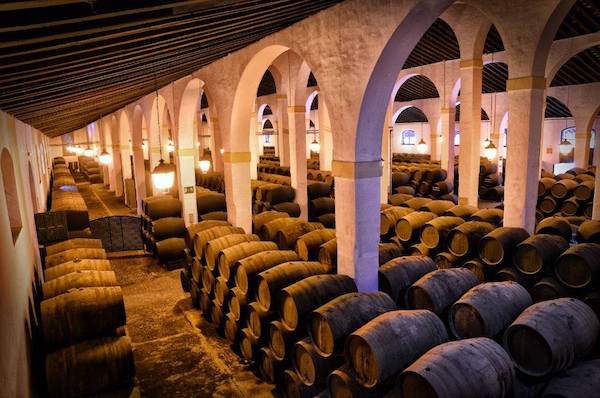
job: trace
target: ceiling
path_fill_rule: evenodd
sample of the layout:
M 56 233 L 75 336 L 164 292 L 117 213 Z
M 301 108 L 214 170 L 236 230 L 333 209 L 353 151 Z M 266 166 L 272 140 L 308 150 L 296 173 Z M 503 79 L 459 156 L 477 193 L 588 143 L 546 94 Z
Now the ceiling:
M 567 106 L 565 106 L 562 102 L 555 98 L 551 96 L 547 96 L 546 101 L 545 118 L 561 118 L 572 117 L 571 113 Z
M 411 106 L 400 113 L 394 122 L 395 123 L 417 123 L 415 122 L 423 123 L 428 122 L 428 120 L 424 113 L 420 109 L 416 107 Z
M 401 86 L 397 92 L 395 98 L 395 102 L 406 102 L 421 99 L 434 98 L 438 98 L 439 94 L 434 84 L 430 79 L 423 75 L 416 75 L 406 80 Z
M 582 84 L 600 82 L 600 46 L 594 46 L 580 52 L 575 56 L 570 59 L 563 65 L 561 67 L 554 77 L 550 85 L 551 86 L 558 86 Z
M 199 0 L 177 1 L 153 0 L 125 1 L 93 0 L 52 0 L 54 1 L 0 2 L 0 108 L 49 135 L 56 136 L 72 131 L 115 111 L 139 98 L 216 60 L 332 5 L 341 0 L 302 1 L 298 0 Z

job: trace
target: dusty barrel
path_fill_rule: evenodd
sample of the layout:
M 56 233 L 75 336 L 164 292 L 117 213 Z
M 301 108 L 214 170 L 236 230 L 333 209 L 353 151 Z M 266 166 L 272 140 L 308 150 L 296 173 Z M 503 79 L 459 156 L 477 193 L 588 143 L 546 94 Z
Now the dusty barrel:
M 541 278 L 541 274 L 533 275 L 525 274 L 515 267 L 510 266 L 508 267 L 504 267 L 496 271 L 493 277 L 494 281 L 511 281 L 516 282 L 520 284 L 528 289 L 536 283 Z M 490 267 L 486 265 L 488 271 Z
M 287 213 L 290 217 L 300 217 L 301 211 L 299 204 L 294 202 L 285 202 L 283 203 L 279 203 L 275 205 L 272 206 L 272 209 L 276 211 L 283 212 Z M 269 206 L 268 204 L 264 204 L 264 206 Z
M 552 377 L 546 386 L 541 397 L 546 398 L 592 397 L 596 396 L 600 390 L 600 359 L 596 359 L 583 362 Z
M 241 321 L 239 320 L 245 319 L 246 311 L 246 307 L 248 303 L 247 297 L 237 286 L 229 289 L 228 305 L 230 313 L 236 321 Z
M 491 339 L 483 337 L 445 343 L 431 349 L 400 374 L 397 381 L 396 387 L 403 398 L 431 397 L 458 398 L 477 398 L 481 397 L 496 398 L 502 398 L 510 394 L 515 377 L 515 370 L 508 355 L 501 346 Z
M 480 221 L 468 221 L 457 226 L 448 233 L 447 239 L 449 252 L 459 257 L 477 253 L 480 240 L 486 235 L 492 231 L 495 227 L 491 223 Z
M 234 234 L 245 234 L 244 228 L 229 226 L 217 226 L 197 232 L 194 238 L 194 247 L 195 255 L 201 259 L 203 259 L 204 253 L 204 249 L 208 241 L 224 236 Z
M 583 243 L 572 247 L 567 250 L 556 260 L 555 267 L 555 273 L 560 282 L 571 288 L 580 289 L 592 285 L 597 282 L 600 275 L 600 266 L 599 262 L 600 254 L 600 244 L 594 243 Z
M 469 221 L 472 215 L 479 211 L 478 207 L 466 205 L 454 205 L 454 206 L 445 211 L 442 215 L 445 216 L 453 216 L 462 218 L 466 221 Z
M 150 218 L 152 220 L 156 220 L 167 217 L 181 217 L 181 202 L 177 199 L 167 196 L 155 199 L 146 203 L 146 213 Z
M 328 396 L 332 398 L 375 398 L 388 397 L 392 386 L 388 383 L 372 388 L 366 388 L 360 385 L 355 378 L 352 371 L 348 365 L 344 363 L 344 365 L 332 371 L 329 375 L 327 379 Z
M 562 237 L 557 235 L 541 234 L 534 234 L 517 245 L 513 258 L 514 265 L 522 272 L 526 274 L 538 274 L 544 269 L 551 269 L 558 257 L 569 248 L 569 242 Z
M 121 287 L 91 287 L 77 289 L 53 298 L 41 302 L 41 312 L 44 341 L 48 347 L 57 346 L 64 344 L 97 337 L 114 335 L 116 329 L 125 324 L 126 320 Z
M 482 221 L 490 223 L 494 225 L 501 225 L 503 218 L 503 210 L 494 208 L 492 209 L 482 209 L 475 213 L 471 217 L 471 221 Z
M 262 347 L 259 351 L 257 360 L 259 373 L 261 377 L 261 379 L 270 383 L 274 383 L 278 382 L 282 373 L 284 369 L 284 364 L 282 360 L 278 360 L 273 354 L 270 348 Z
M 558 181 L 551 187 L 550 192 L 552 196 L 558 199 L 564 199 L 571 195 L 576 188 L 577 188 L 578 184 L 574 179 L 565 179 Z
M 410 208 L 403 207 L 397 206 L 393 206 L 381 211 L 380 216 L 380 235 L 385 236 L 394 231 L 397 222 L 401 218 L 408 214 L 413 212 L 414 210 Z
M 516 282 L 492 282 L 475 286 L 468 291 L 453 304 L 449 312 L 449 324 L 451 332 L 456 338 L 461 339 L 476 337 L 485 337 L 494 338 L 499 334 L 526 308 L 532 304 L 532 299 L 526 289 Z
M 430 221 L 424 224 L 421 230 L 421 242 L 426 245 L 430 249 L 445 248 L 448 235 L 450 231 L 464 222 L 463 218 L 450 216 L 442 216 L 433 219 Z
M 400 206 L 407 201 L 413 198 L 414 196 L 414 189 L 412 194 L 404 193 L 398 193 L 391 195 L 388 197 L 389 203 L 393 206 Z
M 406 255 L 411 256 L 427 256 L 430 254 L 430 250 L 422 243 L 418 243 L 410 246 L 407 250 Z
M 529 233 L 522 228 L 512 227 L 500 227 L 487 234 L 480 240 L 479 249 L 480 258 L 487 264 L 491 266 L 495 266 L 503 262 L 512 260 L 512 256 L 517 245 L 529 237 Z
M 281 250 L 293 249 L 296 242 L 301 236 L 307 233 L 317 230 L 323 229 L 323 225 L 319 223 L 295 223 L 290 225 L 285 226 L 276 232 L 274 240 L 277 244 L 278 248 Z
M 555 178 L 544 177 L 539 180 L 538 185 L 538 197 L 542 197 L 549 193 L 551 188 L 556 182 Z
M 538 206 L 542 213 L 546 215 L 550 215 L 556 212 L 559 208 L 560 204 L 560 200 L 559 200 L 555 198 L 550 195 L 548 195 L 540 200 Z
M 490 279 L 491 273 L 488 268 L 481 260 L 477 259 L 472 259 L 465 262 L 461 267 L 468 269 L 476 276 L 480 283 L 484 283 Z
M 239 346 L 240 352 L 245 360 L 250 361 L 254 360 L 258 350 L 258 340 L 248 328 L 243 328 L 240 332 L 239 342 Z
M 581 301 L 571 298 L 561 298 L 556 300 L 544 301 L 533 305 L 523 311 L 504 333 L 503 340 L 505 346 L 517 368 L 527 375 L 536 376 L 542 376 L 565 369 L 590 353 L 594 346 L 600 329 L 599 320 L 590 307 Z
M 352 332 L 377 316 L 396 309 L 396 305 L 388 295 L 382 292 L 371 292 L 367 293 L 349 293 L 336 298 L 313 311 L 310 317 L 309 333 L 318 353 L 324 356 L 328 356 L 341 351 L 344 339 Z
M 561 236 L 568 241 L 570 241 L 572 236 L 572 231 L 571 227 L 569 223 L 566 218 L 560 217 L 549 217 L 542 220 L 537 226 L 535 232 L 537 234 L 546 234 L 557 235 Z
M 530 288 L 531 295 L 534 302 L 538 302 L 557 299 L 560 298 L 570 296 L 568 289 L 565 287 L 554 278 L 550 276 L 547 276 L 542 278 Z
M 418 209 L 421 211 L 430 212 L 440 216 L 447 211 L 456 206 L 453 202 L 445 200 L 433 200 L 426 203 Z
M 253 228 L 253 233 L 257 233 L 261 230 L 263 225 L 269 222 L 279 218 L 289 218 L 288 213 L 270 210 L 271 211 L 266 211 L 259 214 L 254 215 L 252 220 Z
M 235 265 L 235 272 L 234 276 L 236 285 L 243 294 L 254 297 L 254 288 L 256 284 L 256 277 L 259 273 L 278 265 L 290 261 L 295 261 L 300 260 L 295 252 L 291 251 L 268 250 L 260 252 L 237 261 Z
M 291 360 L 297 375 L 303 384 L 310 386 L 321 385 L 325 384 L 328 374 L 343 363 L 343 355 L 334 355 L 326 357 L 320 355 L 309 337 L 296 342 L 292 350 Z
M 173 237 L 157 242 L 156 243 L 156 255 L 158 259 L 161 263 L 168 263 L 168 262 L 183 258 L 185 255 L 185 249 L 186 247 L 184 238 L 179 238 Z
M 160 241 L 166 239 L 174 237 L 183 237 L 185 233 L 185 224 L 183 218 L 179 217 L 166 217 L 151 222 L 151 235 L 156 241 Z
M 414 197 L 404 202 L 401 206 L 406 207 L 412 208 L 413 210 L 417 210 L 419 209 L 429 202 L 433 201 L 432 200 L 428 198 L 420 197 Z
M 48 299 L 67 292 L 72 289 L 87 287 L 101 287 L 118 286 L 115 273 L 112 271 L 76 271 L 46 282 L 43 285 L 43 298 Z
M 227 280 L 229 280 L 232 274 L 231 269 L 236 263 L 237 261 L 258 253 L 277 249 L 276 244 L 272 242 L 254 241 L 244 242 L 224 249 L 219 252 L 217 259 L 219 274 Z
M 318 395 L 321 389 L 318 385 L 314 384 L 312 386 L 308 386 L 303 383 L 298 376 L 295 371 L 289 369 L 284 371 L 282 376 L 281 387 L 283 391 L 286 398 L 312 398 Z
M 583 181 L 576 187 L 574 191 L 574 195 L 578 200 L 582 202 L 586 202 L 593 199 L 595 183 L 594 179 L 588 180 Z
M 560 207 L 560 213 L 564 216 L 574 216 L 580 211 L 580 207 L 579 203 L 576 198 L 573 196 L 563 201 Z
M 48 355 L 45 367 L 49 397 L 74 397 L 94 395 L 99 392 L 133 382 L 135 374 L 134 360 L 129 337 L 113 337 L 87 341 L 56 351 Z
M 348 336 L 345 345 L 345 353 L 346 361 L 350 366 L 358 382 L 365 387 L 370 388 L 388 379 L 403 369 L 431 348 L 448 341 L 448 337 L 445 326 L 434 312 L 424 310 L 399 310 L 385 313 L 373 319 Z M 389 344 L 393 341 L 402 342 L 401 344 Z
M 380 266 L 393 259 L 399 257 L 403 254 L 403 246 L 397 242 L 393 241 L 392 242 L 382 243 L 378 243 L 378 258 Z
M 309 200 L 316 199 L 322 197 L 329 197 L 331 193 L 331 188 L 329 184 L 322 182 L 311 182 L 307 184 L 307 193 Z
M 337 239 L 334 238 L 322 244 L 319 249 L 318 261 L 331 267 L 335 267 L 337 264 Z
M 440 314 L 467 291 L 479 283 L 479 281 L 473 273 L 467 269 L 461 268 L 454 268 L 450 269 L 443 269 L 431 272 L 425 275 L 408 288 L 406 294 L 406 303 L 409 308 L 420 309 L 427 309 L 436 313 Z
M 295 195 L 295 190 L 292 186 L 287 186 L 279 185 L 266 190 L 267 191 L 262 191 L 262 197 L 259 199 L 262 201 L 274 205 L 280 203 L 289 202 L 293 202 Z
M 401 241 L 406 242 L 417 239 L 423 225 L 437 217 L 437 215 L 433 213 L 416 211 L 406 215 L 399 220 L 396 225 L 396 234 Z
M 216 304 L 220 306 L 223 310 L 227 310 L 228 303 L 229 303 L 228 299 L 229 293 L 229 287 L 226 280 L 220 276 L 215 278 L 214 289 L 214 299 Z
M 577 230 L 577 241 L 580 243 L 600 243 L 600 221 L 596 220 L 588 220 L 580 224 Z
M 216 266 L 216 259 L 220 251 L 244 242 L 259 241 L 259 236 L 252 234 L 230 234 L 209 241 L 205 244 L 204 251 L 204 257 L 206 265 L 210 270 L 214 270 Z
M 86 259 L 106 259 L 106 253 L 104 249 L 100 248 L 77 248 L 73 249 L 70 249 L 45 257 L 45 265 L 46 269 L 64 263 L 71 261 L 76 261 Z
M 280 361 L 289 360 L 291 355 L 292 348 L 296 341 L 306 336 L 306 329 L 300 329 L 292 330 L 288 328 L 279 320 L 270 321 L 268 345 L 274 357 Z
M 44 271 L 45 281 L 47 282 L 73 272 L 82 271 L 111 271 L 112 268 L 109 260 L 101 259 L 84 259 L 80 260 L 66 262 L 56 266 L 48 268 Z
M 313 261 L 318 260 L 318 254 L 320 245 L 334 238 L 335 238 L 335 229 L 317 229 L 300 236 L 295 243 L 295 250 L 298 255 L 298 257 L 304 261 Z
M 263 341 L 268 337 L 267 333 L 269 329 L 269 324 L 272 319 L 273 321 L 274 314 L 272 311 L 268 311 L 263 308 L 258 302 L 253 302 L 248 305 L 247 312 L 247 327 L 256 338 Z
M 315 218 L 321 215 L 329 213 L 335 213 L 335 199 L 328 197 L 320 197 L 309 202 L 309 213 L 312 218 Z
M 404 306 L 404 295 L 407 288 L 427 273 L 436 270 L 436 266 L 434 262 L 430 257 L 424 256 L 405 256 L 393 259 L 378 268 L 378 272 L 379 290 L 386 293 L 400 306 Z
M 74 238 L 76 239 L 71 239 L 51 245 L 46 247 L 46 256 L 50 256 L 66 250 L 74 249 L 79 248 L 89 248 L 102 249 L 102 242 L 100 239 Z
M 278 231 L 285 227 L 289 227 L 295 224 L 306 224 L 307 222 L 301 219 L 289 217 L 290 218 L 279 218 L 265 223 L 257 233 L 261 238 L 261 240 L 268 241 L 274 241 L 276 235 Z
M 297 329 L 300 324 L 306 323 L 308 315 L 317 308 L 335 298 L 344 294 L 356 292 L 357 288 L 353 279 L 345 275 L 326 275 L 314 275 L 283 288 L 280 293 L 280 300 L 279 311 L 282 323 L 288 328 L 292 330 Z
M 184 236 L 186 243 L 187 248 L 191 250 L 193 255 L 195 254 L 194 249 L 194 238 L 197 233 L 202 231 L 208 229 L 219 226 L 231 226 L 230 222 L 218 220 L 206 220 L 189 226 L 186 228 L 186 232 Z
M 286 287 L 310 276 L 324 274 L 329 271 L 328 267 L 319 262 L 292 261 L 281 264 L 264 271 L 257 275 L 256 280 L 256 301 L 266 310 L 277 310 L 279 305 L 276 298 L 280 290 Z
M 218 211 L 226 211 L 226 206 L 225 195 L 212 191 L 207 192 L 197 192 L 196 197 L 196 202 L 198 214 L 202 215 L 203 214 Z
M 233 314 L 230 312 L 225 315 L 225 321 L 223 329 L 225 338 L 227 339 L 229 343 L 233 345 L 239 342 L 238 337 L 239 339 L 239 334 L 238 323 Z
M 446 269 L 460 267 L 465 260 L 465 258 L 456 256 L 449 252 L 440 252 L 435 254 L 433 258 L 437 268 L 440 269 Z

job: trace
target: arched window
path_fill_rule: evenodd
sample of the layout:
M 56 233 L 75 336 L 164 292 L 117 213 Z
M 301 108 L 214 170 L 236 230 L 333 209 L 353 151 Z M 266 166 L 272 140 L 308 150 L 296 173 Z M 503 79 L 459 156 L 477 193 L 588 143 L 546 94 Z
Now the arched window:
M 595 129 L 592 129 L 591 133 L 590 142 L 590 149 L 594 149 L 595 147 L 595 137 L 596 133 Z
M 506 127 L 503 131 L 502 137 L 503 141 L 503 146 L 506 147 L 507 143 L 507 129 Z
M 22 228 L 21 216 L 19 204 L 19 201 L 12 157 L 5 147 L 2 151 L 0 158 L 0 165 L 2 173 L 2 177 L 6 204 L 7 207 L 6 212 L 8 216 L 13 240 L 13 243 L 15 243 Z
M 561 130 L 561 135 L 560 139 L 561 143 L 565 139 L 570 142 L 573 147 L 574 147 L 576 142 L 575 138 L 576 132 L 575 126 L 571 126 Z
M 454 144 L 455 146 L 459 146 L 460 144 L 460 133 L 457 129 L 455 132 L 454 140 Z
M 415 137 L 415 132 L 412 130 L 406 130 L 402 132 L 402 145 L 414 145 L 416 144 Z

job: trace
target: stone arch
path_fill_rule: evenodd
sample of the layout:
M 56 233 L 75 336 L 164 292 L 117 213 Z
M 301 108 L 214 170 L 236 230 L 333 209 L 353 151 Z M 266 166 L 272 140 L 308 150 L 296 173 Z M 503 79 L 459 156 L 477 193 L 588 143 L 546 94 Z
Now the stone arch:
M 133 143 L 130 118 L 126 110 L 120 111 L 119 120 L 119 143 L 122 175 L 122 179 L 124 180 L 132 178 L 132 167 L 131 163 L 132 147 Z
M 439 83 L 435 81 L 436 79 L 427 72 L 425 71 L 419 73 L 409 73 L 402 76 L 397 80 L 392 91 L 391 98 L 392 101 L 395 102 L 399 92 L 404 85 L 408 82 L 411 81 L 419 76 L 421 76 L 425 78 L 427 82 L 431 85 L 438 97 L 440 96 L 440 90 Z
M 17 187 L 13 159 L 7 148 L 4 148 L 0 155 L 0 170 L 2 174 L 2 178 L 4 194 L 6 206 L 6 213 L 8 217 L 13 241 L 15 244 L 23 226 L 21 214 L 20 203 Z
M 148 129 L 142 106 L 140 103 L 133 106 L 132 115 L 132 135 L 133 167 L 133 173 L 135 177 L 135 182 L 137 209 L 138 214 L 141 214 L 141 203 L 142 199 L 151 194 L 152 190 L 147 188 L 148 183 L 146 181 L 145 160 L 149 158 L 151 144 L 148 138 Z
M 37 192 L 36 187 L 37 189 L 38 184 L 36 184 L 34 175 L 31 162 L 30 160 L 28 163 L 28 178 L 29 188 L 31 196 L 32 209 L 35 214 L 37 212 L 39 208 L 39 204 L 37 196 Z
M 570 60 L 576 57 L 580 54 L 592 49 L 596 50 L 600 50 L 600 39 L 598 40 L 590 41 L 584 44 L 579 43 L 574 49 L 570 49 L 569 53 L 559 60 L 556 64 L 551 67 L 549 65 L 549 73 L 547 76 L 547 87 L 551 86 L 556 76 L 560 71 L 564 67 L 565 67 Z

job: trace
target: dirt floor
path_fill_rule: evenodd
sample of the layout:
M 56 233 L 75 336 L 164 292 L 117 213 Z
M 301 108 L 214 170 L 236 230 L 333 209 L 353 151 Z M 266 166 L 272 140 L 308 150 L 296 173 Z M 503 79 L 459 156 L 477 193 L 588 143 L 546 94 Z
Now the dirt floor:
M 158 265 L 150 255 L 138 252 L 108 255 L 123 291 L 127 320 L 127 331 L 132 341 L 136 372 L 136 388 L 124 395 L 131 397 L 137 396 L 146 397 L 279 397 L 274 386 L 260 381 L 232 350 L 226 340 L 217 334 L 213 326 L 202 317 L 199 311 L 192 307 L 189 294 L 183 292 L 179 278 L 179 270 L 167 271 Z M 100 184 L 92 184 L 81 182 L 78 186 L 89 208 L 90 218 L 130 214 L 130 210 L 124 206 L 122 201 Z M 121 397 L 123 393 L 107 395 Z

